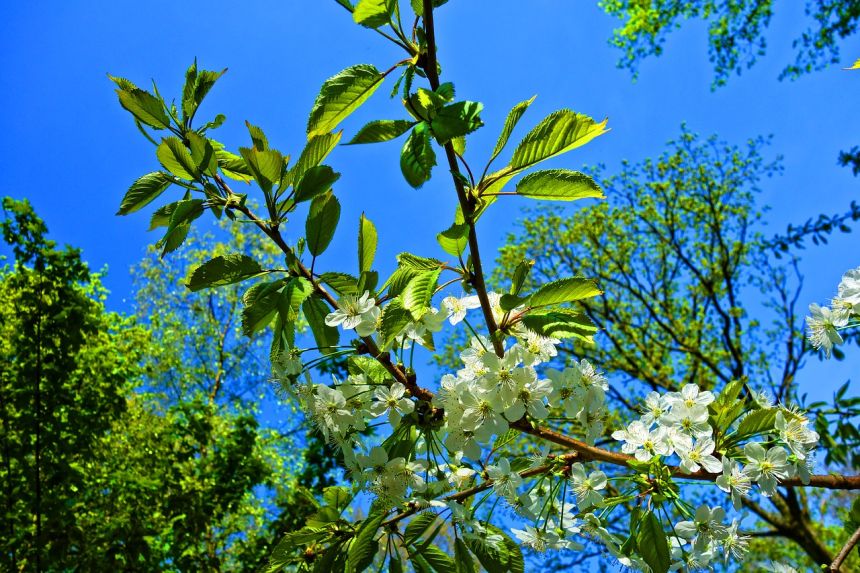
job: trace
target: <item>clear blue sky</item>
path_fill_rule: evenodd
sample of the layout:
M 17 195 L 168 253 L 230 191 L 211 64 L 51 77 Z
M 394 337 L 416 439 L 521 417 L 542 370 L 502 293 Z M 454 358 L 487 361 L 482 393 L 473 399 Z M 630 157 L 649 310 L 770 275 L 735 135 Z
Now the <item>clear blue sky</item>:
M 185 69 L 195 56 L 208 69 L 230 68 L 205 103 L 201 115 L 227 114 L 228 122 L 215 136 L 232 148 L 245 143 L 244 119 L 264 127 L 274 147 L 295 157 L 304 142 L 304 123 L 321 81 L 349 65 L 364 62 L 385 69 L 402 56 L 379 36 L 357 26 L 334 1 L 241 2 L 176 0 L 145 2 L 8 2 L 0 10 L 0 155 L 6 159 L 2 194 L 30 198 L 58 241 L 81 247 L 93 269 L 109 265 L 110 308 L 130 311 L 131 287 L 128 269 L 158 237 L 146 232 L 149 211 L 122 218 L 114 216 L 124 191 L 136 177 L 157 167 L 151 145 L 140 136 L 118 103 L 106 73 L 126 76 L 142 86 L 154 77 L 163 94 L 178 94 Z M 774 231 L 822 212 L 835 213 L 859 197 L 860 180 L 835 164 L 838 152 L 860 142 L 860 115 L 856 111 L 860 73 L 843 72 L 838 65 L 792 82 L 777 82 L 778 72 L 792 59 L 791 42 L 808 25 L 800 3 L 780 3 L 768 34 L 769 50 L 759 64 L 714 93 L 710 89 L 712 70 L 707 58 L 706 29 L 697 22 L 672 35 L 663 57 L 644 61 L 638 82 L 614 65 L 620 54 L 606 43 L 616 23 L 593 3 L 552 0 L 482 2 L 453 0 L 436 14 L 443 78 L 455 82 L 459 97 L 483 101 L 485 127 L 469 140 L 472 156 L 486 156 L 510 106 L 535 94 L 539 96 L 523 123 L 531 126 L 554 108 L 567 107 L 601 118 L 607 115 L 612 132 L 562 160 L 569 168 L 603 161 L 611 168 L 623 158 L 635 160 L 658 155 L 684 122 L 701 134 L 717 133 L 732 143 L 760 134 L 774 134 L 771 153 L 784 155 L 785 175 L 764 183 L 764 202 L 773 207 L 768 216 Z M 321 265 L 354 264 L 356 219 L 363 208 L 379 228 L 381 269 L 391 269 L 396 253 L 407 248 L 421 254 L 439 254 L 433 236 L 449 223 L 455 201 L 442 168 L 421 191 L 410 190 L 401 178 L 397 143 L 337 149 L 329 162 L 344 175 L 336 187 L 343 205 L 342 226 Z M 827 248 L 809 248 L 802 266 L 807 278 L 803 304 L 830 298 L 843 271 L 860 263 L 856 234 L 836 237 Z M 488 259 L 516 218 L 523 203 L 501 201 L 482 221 L 480 232 Z M 832 387 L 858 370 L 860 356 L 855 350 L 843 364 L 832 362 L 805 370 L 804 387 Z M 344 125 L 348 137 L 368 119 L 403 116 L 396 103 L 387 99 L 390 83 Z M 844 47 L 845 65 L 860 55 L 856 40 Z

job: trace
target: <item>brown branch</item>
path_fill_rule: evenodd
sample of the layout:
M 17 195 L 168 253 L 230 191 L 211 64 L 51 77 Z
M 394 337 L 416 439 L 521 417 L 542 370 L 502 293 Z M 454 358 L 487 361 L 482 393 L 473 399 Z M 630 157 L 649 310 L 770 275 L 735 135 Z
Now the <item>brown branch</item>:
M 860 527 L 857 529 L 842 548 L 839 553 L 830 565 L 828 570 L 834 573 L 839 572 L 842 564 L 847 558 L 852 550 L 860 541 Z

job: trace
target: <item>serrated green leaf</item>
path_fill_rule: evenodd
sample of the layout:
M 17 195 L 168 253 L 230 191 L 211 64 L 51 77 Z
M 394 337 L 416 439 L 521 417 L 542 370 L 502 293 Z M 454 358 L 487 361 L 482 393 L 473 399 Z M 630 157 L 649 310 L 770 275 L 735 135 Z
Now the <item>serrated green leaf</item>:
M 389 141 L 395 139 L 405 133 L 414 126 L 417 122 L 405 120 L 377 120 L 369 123 L 362 127 L 347 145 L 373 143 Z
M 340 177 L 340 173 L 335 172 L 331 167 L 324 165 L 318 165 L 308 169 L 296 186 L 294 200 L 297 203 L 309 200 L 329 191 L 333 185 Z
M 213 176 L 216 174 L 218 166 L 214 148 L 206 138 L 194 132 L 190 132 L 186 135 L 189 141 L 191 156 L 198 171 Z
M 330 191 L 313 199 L 306 222 L 306 236 L 308 249 L 313 256 L 319 256 L 329 245 L 337 226 L 340 214 L 340 205 L 337 199 Z
M 243 296 L 244 308 L 242 314 L 242 329 L 244 334 L 249 337 L 267 326 L 275 316 L 279 300 L 281 295 L 280 291 L 284 285 L 284 279 L 256 284 L 247 290 Z
M 535 262 L 534 260 L 523 260 L 516 266 L 512 279 L 511 286 L 509 292 L 514 295 L 519 295 L 528 277 Z
M 432 147 L 429 129 L 424 122 L 417 124 L 401 149 L 400 165 L 402 173 L 409 184 L 414 188 L 420 188 L 431 176 L 432 169 L 436 164 L 436 156 Z
M 158 244 L 162 249 L 161 257 L 166 254 L 175 250 L 183 243 L 190 229 L 191 222 L 203 214 L 204 209 L 203 205 L 205 201 L 197 199 L 187 199 L 175 203 L 173 208 L 170 213 L 167 231 Z
M 585 198 L 605 198 L 601 189 L 592 178 L 581 172 L 563 169 L 539 171 L 529 174 L 517 183 L 516 192 L 522 196 L 537 199 L 564 201 L 572 201 Z
M 277 150 L 259 150 L 255 147 L 251 148 L 240 147 L 239 151 L 247 167 L 252 174 L 259 185 L 266 193 L 270 192 L 274 184 L 279 182 L 282 176 L 284 165 L 284 158 Z
M 309 139 L 299 158 L 294 166 L 285 177 L 285 185 L 299 181 L 308 169 L 320 164 L 336 146 L 342 136 L 342 132 L 326 133 L 314 136 Z
M 162 172 L 153 172 L 142 176 L 134 182 L 124 196 L 117 215 L 125 215 L 137 211 L 148 204 L 164 192 L 172 183 L 172 179 L 166 174 Z
M 568 110 L 560 110 L 549 115 L 531 131 L 524 138 L 515 150 L 509 166 L 516 172 L 526 169 L 539 162 L 581 146 L 607 131 L 606 126 L 607 121 L 595 122 L 591 117 Z
M 457 569 L 454 560 L 450 557 L 441 549 L 435 545 L 428 545 L 421 550 L 420 555 L 428 563 L 432 571 L 439 573 L 457 573 Z
M 195 61 L 189 68 L 186 74 L 186 80 L 183 89 L 183 96 L 181 106 L 183 117 L 188 125 L 196 112 L 198 107 L 215 83 L 227 70 L 225 69 L 219 72 L 198 69 Z
M 416 541 L 437 522 L 437 514 L 430 512 L 425 512 L 419 514 L 411 519 L 404 530 L 403 539 L 403 544 L 407 546 L 411 545 Z
M 431 306 L 431 300 L 436 288 L 441 271 L 438 267 L 437 269 L 428 271 L 422 271 L 410 280 L 400 295 L 404 308 L 409 311 L 416 320 L 420 318 Z
M 329 312 L 329 309 L 325 302 L 317 295 L 313 294 L 306 299 L 302 304 L 302 310 L 314 336 L 317 346 L 321 348 L 321 352 L 325 354 L 332 352 L 330 348 L 337 345 L 339 340 L 339 332 L 337 328 L 331 327 L 325 324 L 325 318 Z
M 358 294 L 358 279 L 351 275 L 345 273 L 333 272 L 327 272 L 320 275 L 320 280 L 340 295 L 353 295 Z
M 480 116 L 483 106 L 480 102 L 464 101 L 448 105 L 440 109 L 431 122 L 431 129 L 439 144 L 443 145 L 452 139 L 464 136 L 483 126 Z
M 399 298 L 394 298 L 388 304 L 382 311 L 380 319 L 380 325 L 379 337 L 382 344 L 383 348 L 388 348 L 394 341 L 406 328 L 412 321 L 412 317 L 408 310 L 404 308 L 402 303 Z
M 455 540 L 455 560 L 457 573 L 476 573 L 474 562 L 468 549 L 462 538 L 458 537 Z
M 413 9 L 417 16 L 423 17 L 423 0 L 410 0 L 411 5 Z M 449 0 L 433 0 L 433 7 L 435 8 L 441 6 Z
M 591 343 L 593 335 L 597 332 L 597 328 L 587 316 L 577 311 L 570 309 L 561 308 L 546 312 L 530 313 L 521 318 L 522 324 L 530 330 L 547 337 L 559 339 L 575 338 Z
M 353 10 L 353 22 L 369 28 L 376 28 L 388 24 L 394 12 L 395 2 L 392 0 L 358 0 Z
M 290 327 L 294 327 L 300 309 L 303 303 L 310 297 L 314 290 L 312 283 L 302 277 L 294 277 L 288 280 L 278 301 L 278 310 L 281 318 L 285 326 Z
M 237 283 L 263 273 L 263 269 L 255 259 L 243 254 L 217 256 L 196 268 L 191 274 L 186 284 L 187 288 L 193 292 L 212 287 Z
M 443 263 L 437 259 L 422 257 L 409 253 L 405 252 L 397 255 L 398 265 L 404 267 L 421 271 L 432 270 L 443 267 Z
M 527 109 L 534 100 L 536 96 L 519 103 L 513 107 L 506 118 L 502 131 L 500 134 L 488 164 L 490 163 L 499 155 L 506 145 L 513 130 Z
M 325 81 L 311 111 L 307 127 L 308 138 L 331 131 L 344 119 L 362 104 L 381 84 L 384 77 L 373 65 L 360 64 L 346 69 Z
M 527 304 L 532 308 L 536 308 L 586 299 L 602 294 L 593 280 L 579 277 L 571 277 L 550 282 L 545 284 L 529 295 Z
M 471 538 L 466 540 L 466 545 L 477 558 L 483 567 L 490 573 L 522 573 L 524 569 L 524 562 L 521 550 L 518 544 L 509 537 L 504 531 L 490 524 L 484 524 L 490 534 L 501 537 L 502 541 L 495 546 L 488 543 L 483 543 Z
M 350 545 L 347 558 L 349 572 L 359 572 L 364 570 L 372 563 L 374 556 L 379 548 L 377 543 L 374 538 L 385 516 L 384 514 L 368 517 L 361 525 L 358 530 Z
M 196 165 L 192 158 L 190 153 L 181 140 L 175 137 L 168 137 L 163 139 L 156 150 L 156 155 L 162 165 L 166 169 L 174 175 L 182 179 L 189 180 L 195 180 L 199 175 Z
M 778 411 L 776 408 L 754 410 L 741 419 L 736 432 L 732 437 L 733 442 L 756 435 L 773 431 L 775 427 L 776 415 Z
M 450 227 L 437 235 L 437 241 L 443 250 L 450 255 L 459 257 L 465 252 L 468 242 L 469 227 L 465 224 L 454 224 Z
M 352 499 L 352 496 L 348 489 L 342 486 L 329 486 L 324 489 L 323 496 L 323 500 L 325 504 L 334 507 L 339 510 L 342 510 L 348 506 Z
M 174 202 L 172 203 L 166 204 L 160 207 L 152 214 L 148 230 L 151 231 L 159 227 L 167 226 L 170 222 L 170 218 L 178 202 Z
M 651 567 L 652 573 L 668 573 L 671 562 L 669 546 L 663 526 L 655 514 L 649 510 L 641 519 L 636 539 L 640 554 L 645 562 Z
M 370 271 L 374 260 L 377 247 L 378 238 L 376 229 L 372 222 L 362 213 L 359 222 L 358 251 L 359 273 Z
M 253 180 L 253 173 L 249 170 L 242 157 L 229 152 L 225 150 L 215 150 L 216 159 L 221 170 L 224 175 L 232 179 L 245 182 L 249 182 Z
M 118 80 L 117 82 L 121 87 L 116 91 L 118 95 L 121 106 L 128 111 L 139 121 L 144 124 L 157 130 L 168 128 L 170 125 L 170 119 L 164 108 L 163 102 L 158 98 L 146 91 L 133 86 L 127 86 L 125 90 Z

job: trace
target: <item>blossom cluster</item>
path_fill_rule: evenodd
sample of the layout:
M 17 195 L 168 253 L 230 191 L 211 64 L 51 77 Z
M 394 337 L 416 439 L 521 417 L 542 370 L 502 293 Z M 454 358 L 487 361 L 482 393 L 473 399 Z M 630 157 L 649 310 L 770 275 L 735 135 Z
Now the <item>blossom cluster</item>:
M 837 297 L 832 300 L 830 307 L 818 305 L 814 303 L 809 305 L 810 315 L 806 318 L 807 326 L 807 337 L 814 348 L 824 350 L 825 354 L 829 359 L 834 346 L 843 343 L 843 338 L 839 331 L 849 327 L 858 325 L 857 319 L 860 319 L 860 267 L 847 271 L 843 276 L 837 288 Z

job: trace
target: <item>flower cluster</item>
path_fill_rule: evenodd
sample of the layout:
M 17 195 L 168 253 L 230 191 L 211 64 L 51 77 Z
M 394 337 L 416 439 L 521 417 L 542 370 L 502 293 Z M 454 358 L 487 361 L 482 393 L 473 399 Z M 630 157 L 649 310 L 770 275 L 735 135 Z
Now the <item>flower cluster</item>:
M 706 568 L 717 559 L 721 547 L 725 563 L 731 558 L 740 558 L 747 549 L 748 537 L 741 535 L 738 530 L 739 524 L 736 519 L 729 527 L 724 524 L 725 510 L 721 507 L 711 507 L 702 504 L 696 511 L 692 520 L 681 521 L 674 526 L 674 536 L 670 537 L 673 564 L 669 570 L 695 571 Z
M 847 271 L 843 276 L 838 286 L 837 297 L 833 299 L 830 307 L 823 307 L 814 303 L 809 305 L 810 315 L 806 318 L 807 326 L 807 337 L 814 348 L 824 350 L 825 354 L 829 359 L 834 346 L 842 343 L 843 339 L 839 331 L 849 327 L 858 325 L 857 320 L 860 316 L 860 267 Z

